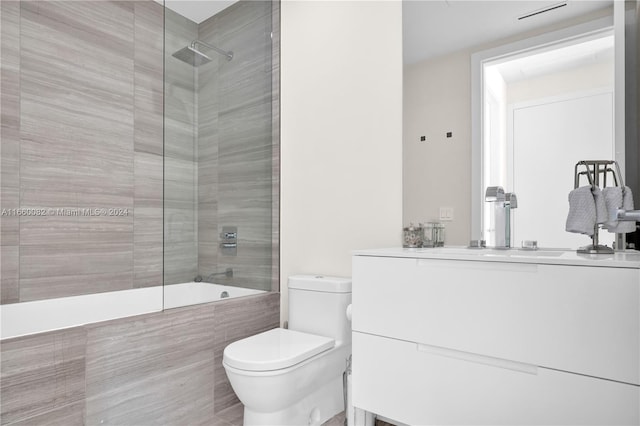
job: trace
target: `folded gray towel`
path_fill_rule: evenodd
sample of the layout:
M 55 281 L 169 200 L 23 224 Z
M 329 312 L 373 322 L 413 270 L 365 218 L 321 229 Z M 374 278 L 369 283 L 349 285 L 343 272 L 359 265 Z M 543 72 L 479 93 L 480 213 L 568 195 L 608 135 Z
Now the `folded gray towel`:
M 565 228 L 567 232 L 586 234 L 590 236 L 594 234 L 594 228 L 596 224 L 596 204 L 592 193 L 591 186 L 584 186 L 575 189 L 570 192 L 568 197 L 569 203 L 569 211 Z
M 594 198 L 596 209 L 596 223 L 603 224 L 609 220 L 609 214 L 606 205 L 605 199 L 603 194 L 600 188 L 592 188 L 592 193 Z
M 623 201 L 623 193 L 621 187 L 607 187 L 602 190 L 603 198 L 604 198 L 608 214 L 608 218 L 604 225 L 605 229 L 613 229 L 617 226 L 618 222 L 615 218 L 615 212 L 617 209 L 622 207 Z
M 609 187 L 602 190 L 609 217 L 603 227 L 612 233 L 625 233 L 634 232 L 636 229 L 636 225 L 634 221 L 622 221 L 612 220 L 615 216 L 615 211 L 620 208 L 627 210 L 633 210 L 634 208 L 633 195 L 631 189 L 626 186 L 624 188 L 618 187 Z

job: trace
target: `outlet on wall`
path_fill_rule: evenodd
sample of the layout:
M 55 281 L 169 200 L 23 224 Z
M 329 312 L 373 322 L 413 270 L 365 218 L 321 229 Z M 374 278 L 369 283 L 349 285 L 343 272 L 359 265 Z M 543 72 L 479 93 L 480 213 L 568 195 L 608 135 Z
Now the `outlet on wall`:
M 439 218 L 442 221 L 453 221 L 453 217 L 454 209 L 451 207 L 440 207 Z

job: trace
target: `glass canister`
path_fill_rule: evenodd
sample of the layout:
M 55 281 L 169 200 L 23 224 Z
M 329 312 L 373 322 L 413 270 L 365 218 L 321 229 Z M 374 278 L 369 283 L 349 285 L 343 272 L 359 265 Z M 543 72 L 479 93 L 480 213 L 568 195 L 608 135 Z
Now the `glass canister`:
M 422 225 L 423 232 L 422 243 L 423 248 L 424 247 L 434 247 L 435 244 L 434 239 L 434 227 L 432 222 L 427 222 Z
M 403 248 L 417 248 L 422 247 L 423 228 L 419 225 L 415 227 L 412 223 L 407 227 L 403 228 Z
M 445 238 L 445 228 L 444 224 L 440 223 L 433 223 L 433 233 L 434 247 L 442 247 L 444 246 Z

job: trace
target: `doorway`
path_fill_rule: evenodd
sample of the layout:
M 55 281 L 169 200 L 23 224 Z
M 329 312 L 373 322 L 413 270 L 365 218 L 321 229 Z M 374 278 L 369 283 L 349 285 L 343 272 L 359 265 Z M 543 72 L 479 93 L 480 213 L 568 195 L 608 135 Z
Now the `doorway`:
M 524 240 L 537 240 L 540 247 L 573 248 L 588 244 L 587 236 L 566 233 L 564 227 L 568 209 L 567 195 L 574 187 L 573 173 L 575 164 L 581 160 L 615 160 L 614 83 L 615 79 L 613 27 L 604 25 L 598 28 L 522 49 L 517 49 L 473 63 L 479 67 L 482 91 L 480 157 L 480 187 L 476 189 L 482 191 L 488 186 L 503 186 L 506 192 L 517 193 L 519 208 L 513 211 L 512 245 L 517 248 Z M 481 192 L 477 196 L 480 208 L 480 234 L 490 246 L 496 233 Z M 601 241 L 607 245 L 613 242 L 614 235 L 602 233 Z

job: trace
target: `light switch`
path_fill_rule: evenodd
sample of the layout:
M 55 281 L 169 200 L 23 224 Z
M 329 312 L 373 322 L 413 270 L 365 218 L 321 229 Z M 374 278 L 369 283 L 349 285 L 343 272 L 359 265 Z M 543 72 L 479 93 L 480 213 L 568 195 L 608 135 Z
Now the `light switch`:
M 442 221 L 453 221 L 453 208 L 451 207 L 442 207 L 440 208 L 439 219 Z

